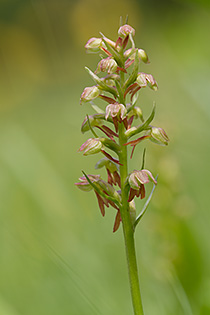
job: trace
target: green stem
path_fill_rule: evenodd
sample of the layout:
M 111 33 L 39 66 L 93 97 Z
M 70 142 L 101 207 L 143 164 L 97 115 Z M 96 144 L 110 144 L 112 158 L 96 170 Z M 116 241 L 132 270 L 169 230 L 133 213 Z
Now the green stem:
M 125 136 L 123 123 L 119 123 L 119 143 L 121 148 L 121 152 L 119 155 L 119 159 L 122 166 L 120 166 L 121 186 L 121 195 L 122 199 L 121 214 L 125 244 L 127 260 L 128 269 L 131 293 L 134 312 L 135 315 L 143 315 L 143 310 L 140 292 L 140 288 L 139 283 L 136 257 L 135 249 L 134 236 L 134 230 L 128 209 L 128 190 L 126 187 L 126 179 L 128 175 L 127 166 L 127 146 L 123 145 L 127 142 L 127 137 Z

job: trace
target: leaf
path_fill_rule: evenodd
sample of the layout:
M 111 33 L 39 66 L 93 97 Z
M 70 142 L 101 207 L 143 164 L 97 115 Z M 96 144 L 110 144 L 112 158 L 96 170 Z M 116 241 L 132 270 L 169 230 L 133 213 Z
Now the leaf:
M 123 87 L 124 92 L 131 84 L 135 82 L 136 79 L 138 74 L 139 60 L 138 53 L 138 49 L 136 49 L 136 51 L 134 63 L 133 69 L 131 74 L 126 81 Z
M 137 217 L 134 223 L 134 229 L 135 229 L 137 225 L 142 218 L 146 211 L 149 205 L 153 195 L 156 185 L 157 184 L 153 184 L 153 187 L 151 192 L 142 210 L 138 216 Z M 156 176 L 155 180 L 157 180 L 158 176 Z
M 118 96 L 117 93 L 115 89 L 111 87 L 106 85 L 102 79 L 101 79 L 95 74 L 87 67 L 84 68 L 88 71 L 88 72 L 92 78 L 95 82 L 96 83 L 98 84 L 99 88 L 100 88 L 105 91 L 110 92 L 112 94 L 116 97 Z

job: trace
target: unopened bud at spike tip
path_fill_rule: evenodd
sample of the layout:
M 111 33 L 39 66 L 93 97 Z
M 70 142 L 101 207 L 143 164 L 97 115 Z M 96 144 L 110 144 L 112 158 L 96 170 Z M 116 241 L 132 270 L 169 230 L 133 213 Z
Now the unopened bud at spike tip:
M 135 35 L 135 29 L 129 25 L 128 24 L 124 24 L 126 25 L 121 26 L 118 31 L 119 36 L 125 37 L 130 34 L 133 36 Z

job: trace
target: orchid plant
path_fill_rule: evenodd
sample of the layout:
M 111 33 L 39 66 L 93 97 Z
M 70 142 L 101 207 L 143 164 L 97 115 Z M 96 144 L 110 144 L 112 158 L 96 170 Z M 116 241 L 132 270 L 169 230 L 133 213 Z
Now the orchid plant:
M 82 133 L 91 132 L 92 136 L 79 149 L 85 156 L 100 153 L 105 156 L 97 162 L 95 169 L 105 168 L 107 173 L 107 180 L 103 180 L 100 175 L 86 174 L 85 171 L 76 186 L 84 191 L 94 191 L 102 216 L 105 216 L 105 208 L 112 207 L 116 211 L 113 232 L 117 231 L 122 224 L 127 259 L 131 293 L 134 312 L 135 315 L 143 315 L 143 310 L 138 275 L 134 239 L 134 233 L 151 200 L 157 181 L 149 170 L 144 168 L 145 148 L 143 151 L 142 168 L 128 173 L 128 146 L 132 146 L 131 159 L 136 145 L 148 140 L 161 145 L 167 145 L 169 141 L 164 129 L 151 125 L 155 115 L 155 104 L 148 118 L 144 119 L 142 111 L 137 105 L 138 96 L 143 89 L 148 87 L 154 91 L 158 89 L 157 82 L 151 74 L 138 71 L 142 62 L 148 64 L 149 60 L 145 51 L 135 47 L 134 39 L 135 31 L 130 25 L 126 24 L 120 26 L 116 43 L 102 34 L 100 38 L 90 38 L 85 46 L 87 53 L 100 53 L 101 58 L 94 73 L 87 66 L 86 69 L 92 78 L 95 85 L 85 88 L 80 99 L 80 104 L 90 103 L 96 113 L 85 117 L 81 129 Z M 134 198 L 144 199 L 146 195 L 145 186 L 148 182 L 153 182 L 153 187 L 141 211 L 137 213 Z M 103 109 L 98 107 L 95 103 L 96 99 L 101 99 L 108 105 Z M 98 77 L 99 72 L 105 76 Z M 135 140 L 130 139 L 137 136 Z

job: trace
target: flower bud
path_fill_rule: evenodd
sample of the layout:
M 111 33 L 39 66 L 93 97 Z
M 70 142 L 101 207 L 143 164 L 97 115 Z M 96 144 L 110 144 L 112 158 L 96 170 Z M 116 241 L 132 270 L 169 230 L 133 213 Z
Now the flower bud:
M 145 63 L 149 63 L 148 57 L 146 53 L 143 49 L 138 49 L 138 55 L 141 60 Z
M 101 38 L 96 38 L 94 37 L 89 39 L 85 46 L 87 52 L 90 53 L 95 53 L 100 51 L 100 48 L 104 46 L 103 41 Z
M 87 180 L 85 176 L 83 176 L 79 178 L 80 182 L 74 184 L 77 186 L 77 187 L 83 191 L 87 192 L 92 190 L 94 188 L 91 185 Z M 89 180 L 93 183 L 93 182 L 97 182 L 100 178 L 100 175 L 88 175 Z
M 109 74 L 116 72 L 118 66 L 116 62 L 113 58 L 108 57 L 106 58 L 101 60 L 98 64 L 96 72 L 97 73 L 101 72 L 99 71 L 106 72 Z
M 106 108 L 106 112 L 105 119 L 107 120 L 110 115 L 111 115 L 112 118 L 117 117 L 117 118 L 121 118 L 123 120 L 126 116 L 127 111 L 124 105 L 123 104 L 115 103 L 113 104 L 109 104 Z
M 92 138 L 88 139 L 84 144 L 83 143 L 79 150 L 80 151 L 84 151 L 83 155 L 87 156 L 88 155 L 95 154 L 101 151 L 101 150 L 103 146 L 101 142 L 98 138 Z
M 93 86 L 91 87 L 86 87 L 82 93 L 80 99 L 80 104 L 91 101 L 92 100 L 96 98 L 100 95 L 100 91 L 97 86 Z
M 148 57 L 146 53 L 143 49 L 138 49 L 138 55 L 139 59 L 140 59 L 145 63 L 149 63 Z M 134 49 L 131 48 L 129 49 L 124 52 L 124 56 L 125 58 L 129 58 L 129 60 L 134 60 L 135 58 L 135 52 L 134 50 L 132 54 L 132 50 Z
M 133 36 L 135 35 L 135 29 L 133 28 L 129 25 L 125 24 L 126 25 L 121 26 L 118 31 L 119 36 L 125 37 L 130 34 Z
M 156 127 L 152 127 L 150 140 L 155 143 L 161 145 L 168 145 L 169 139 L 167 135 L 163 129 L 161 128 Z

